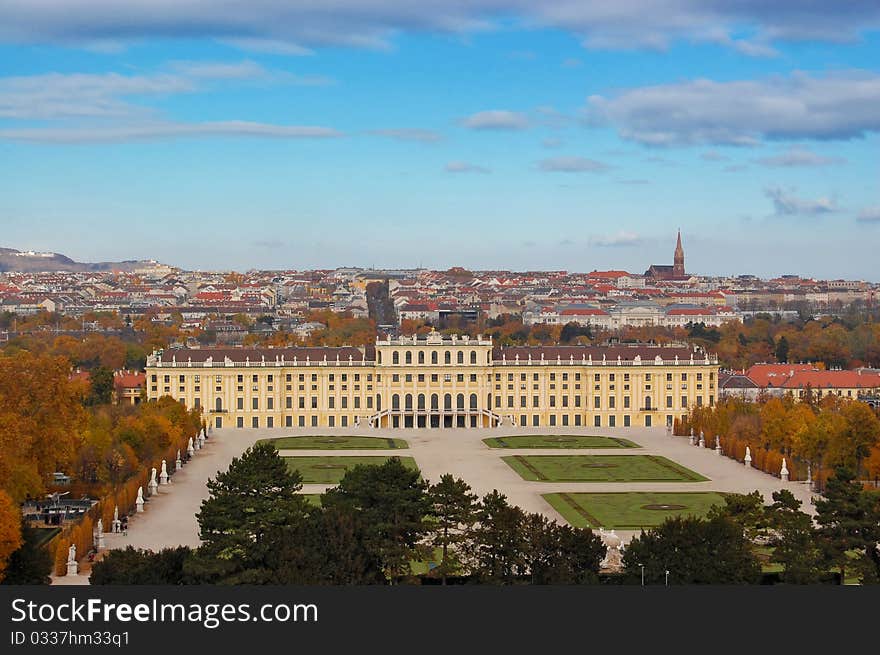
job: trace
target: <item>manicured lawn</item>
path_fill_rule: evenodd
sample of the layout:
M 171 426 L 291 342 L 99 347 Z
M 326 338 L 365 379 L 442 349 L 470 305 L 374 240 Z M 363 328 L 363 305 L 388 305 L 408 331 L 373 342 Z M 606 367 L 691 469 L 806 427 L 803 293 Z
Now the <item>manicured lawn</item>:
M 489 438 L 482 441 L 491 448 L 551 448 L 566 449 L 607 448 L 636 448 L 641 446 L 629 440 L 615 437 L 568 435 L 532 435 L 528 436 L 514 436 Z
M 722 494 L 711 492 L 699 493 L 628 492 L 624 493 L 555 493 L 542 496 L 573 526 L 597 528 L 634 529 L 655 527 L 671 516 L 684 515 L 705 516 L 713 505 L 724 505 Z
M 272 443 L 278 450 L 297 449 L 324 450 L 334 450 L 347 449 L 351 450 L 372 449 L 407 449 L 408 445 L 406 440 L 380 437 L 356 436 L 339 436 L 328 435 L 324 436 L 306 436 L 284 437 L 261 440 L 257 443 L 267 442 Z
M 321 494 L 301 494 L 307 501 L 310 505 L 316 507 L 320 507 L 322 503 L 321 502 Z
M 336 484 L 341 480 L 347 470 L 359 464 L 368 465 L 381 465 L 390 458 L 383 456 L 305 456 L 303 457 L 285 457 L 289 470 L 299 470 L 305 484 Z M 417 470 L 417 466 L 414 459 L 410 457 L 400 457 L 404 466 Z
M 516 455 L 501 458 L 525 480 L 556 482 L 687 482 L 706 481 L 706 478 L 662 456 L 648 455 Z

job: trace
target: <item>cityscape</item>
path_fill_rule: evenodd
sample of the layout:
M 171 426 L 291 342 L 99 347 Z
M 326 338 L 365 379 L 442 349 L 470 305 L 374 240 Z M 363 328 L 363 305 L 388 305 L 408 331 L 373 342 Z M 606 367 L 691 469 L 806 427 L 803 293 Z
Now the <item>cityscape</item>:
M 705 605 L 709 624 L 744 608 L 733 587 L 809 588 L 811 594 L 752 613 L 828 608 L 829 588 L 880 589 L 880 7 L 864 2 L 837 3 L 635 0 L 631 2 L 307 2 L 298 0 L 132 3 L 0 1 L 0 595 L 11 591 L 11 646 L 57 645 L 150 648 L 197 629 L 211 650 L 233 648 L 211 631 L 221 624 L 231 637 L 277 643 L 330 607 L 363 602 L 357 587 L 378 591 L 357 616 L 394 618 L 424 639 L 436 615 L 456 629 L 473 597 L 493 639 L 516 612 L 546 619 L 536 636 L 573 607 L 565 589 L 596 590 L 575 602 L 594 628 L 606 611 L 619 619 L 681 617 Z M 52 602 L 103 595 L 120 602 L 65 632 Z M 629 613 L 600 596 L 671 587 L 700 589 Z M 120 608 L 154 592 L 149 616 L 129 628 Z M 45 587 L 56 595 L 34 614 L 21 609 Z M 221 601 L 240 618 L 204 614 Z

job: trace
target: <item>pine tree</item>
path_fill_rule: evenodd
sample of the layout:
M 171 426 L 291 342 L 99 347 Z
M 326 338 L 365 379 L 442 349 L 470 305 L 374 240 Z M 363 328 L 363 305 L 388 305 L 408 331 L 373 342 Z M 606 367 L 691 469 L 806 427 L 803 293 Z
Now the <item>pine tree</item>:
M 409 572 L 409 564 L 412 559 L 421 559 L 425 554 L 420 547 L 420 543 L 427 531 L 426 517 L 431 513 L 431 503 L 427 494 L 427 484 L 421 479 L 418 471 L 405 467 L 397 457 L 392 457 L 380 466 L 357 466 L 347 471 L 337 487 L 329 490 L 322 497 L 322 506 L 359 513 L 366 527 L 365 539 L 369 548 L 378 555 L 384 569 L 392 581 L 398 579 Z
M 477 495 L 470 493 L 471 489 L 463 480 L 454 478 L 451 474 L 444 474 L 438 483 L 430 487 L 428 492 L 432 505 L 432 545 L 442 549 L 441 563 L 438 568 L 444 585 L 447 581 L 447 576 L 459 568 L 460 558 L 456 551 L 458 546 L 468 541 L 470 533 L 476 519 Z
M 852 471 L 840 466 L 827 482 L 824 498 L 816 501 L 816 520 L 819 525 L 819 537 L 822 550 L 829 565 L 836 567 L 840 570 L 841 584 L 845 581 L 847 568 L 851 565 L 861 574 L 863 581 L 877 581 L 880 569 L 876 547 L 880 537 L 880 500 L 875 492 L 866 492 L 856 480 Z
M 783 489 L 772 494 L 774 503 L 766 508 L 768 521 L 775 532 L 768 544 L 774 549 L 771 561 L 782 564 L 784 568 L 782 575 L 783 582 L 791 584 L 813 584 L 819 582 L 824 571 L 822 564 L 822 552 L 819 546 L 815 529 L 811 516 L 799 510 L 802 504 L 790 491 Z
M 302 487 L 300 473 L 289 471 L 286 463 L 271 443 L 258 443 L 232 462 L 227 470 L 206 483 L 211 494 L 202 504 L 197 516 L 203 543 L 194 562 L 194 573 L 210 578 L 215 575 L 220 580 L 246 569 L 260 569 L 266 566 L 267 557 L 275 544 L 274 538 L 278 531 L 303 519 L 309 510 L 308 502 L 298 493 Z

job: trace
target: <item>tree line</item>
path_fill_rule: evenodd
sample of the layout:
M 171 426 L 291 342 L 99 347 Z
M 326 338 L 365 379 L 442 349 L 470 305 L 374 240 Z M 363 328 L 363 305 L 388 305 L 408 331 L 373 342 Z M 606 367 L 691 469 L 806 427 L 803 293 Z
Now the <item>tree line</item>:
M 765 398 L 752 402 L 734 398 L 721 399 L 714 407 L 693 407 L 685 421 L 675 421 L 676 434 L 704 433 L 706 447 L 713 448 L 718 435 L 723 453 L 740 461 L 744 460 L 746 446 L 750 447 L 754 466 L 770 474 L 779 475 L 784 456 L 792 479 L 806 480 L 808 465 L 814 482 L 821 489 L 823 480 L 840 466 L 850 469 L 860 479 L 877 481 L 880 476 L 880 422 L 877 411 L 865 403 L 828 394 L 817 402 L 809 396 L 802 403 L 789 396 Z
M 162 458 L 173 464 L 178 448 L 185 452 L 187 440 L 204 427 L 198 410 L 188 410 L 169 397 L 137 405 L 109 405 L 106 389 L 95 396 L 95 389 L 71 376 L 70 362 L 65 357 L 20 351 L 0 356 L 0 580 L 12 557 L 29 559 L 36 544 L 42 544 L 41 529 L 34 533 L 23 522 L 19 506 L 26 500 L 43 498 L 48 491 L 70 491 L 72 497 L 88 496 L 99 499 L 98 505 L 78 524 L 66 526 L 47 546 L 51 558 L 59 547 L 74 542 L 82 555 L 92 545 L 91 523 L 101 517 L 108 526 L 115 506 L 124 514 L 133 510 L 137 487 L 145 484 L 149 468 L 160 465 Z M 52 487 L 55 471 L 66 472 L 72 479 L 70 486 Z
M 601 539 L 588 528 L 572 528 L 513 506 L 496 490 L 479 499 L 465 482 L 447 474 L 431 486 L 393 457 L 381 466 L 358 466 L 348 471 L 339 485 L 322 494 L 319 504 L 310 504 L 301 494 L 301 477 L 289 469 L 270 442 L 253 446 L 208 484 L 210 495 L 197 514 L 202 545 L 196 549 L 181 547 L 154 552 L 129 549 L 112 551 L 93 567 L 91 584 L 253 584 L 354 585 L 433 583 L 497 584 L 752 584 L 775 582 L 793 584 L 838 583 L 848 579 L 868 583 L 880 583 L 880 492 L 863 489 L 846 468 L 839 468 L 828 483 L 825 498 L 817 501 L 815 522 L 789 490 L 778 491 L 766 507 L 760 494 L 725 494 L 725 504 L 713 507 L 705 518 L 690 516 L 673 517 L 633 538 L 623 552 L 622 569 L 616 573 L 599 572 L 607 550 Z M 417 562 L 437 561 L 432 570 L 416 575 Z M 777 564 L 782 572 L 765 574 L 764 564 Z

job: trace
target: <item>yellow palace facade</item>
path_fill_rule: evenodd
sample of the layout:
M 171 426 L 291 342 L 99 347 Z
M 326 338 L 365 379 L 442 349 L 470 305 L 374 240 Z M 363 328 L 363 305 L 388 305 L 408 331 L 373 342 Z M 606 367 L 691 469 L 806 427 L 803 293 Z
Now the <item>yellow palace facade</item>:
M 488 337 L 432 335 L 379 339 L 373 348 L 205 348 L 156 351 L 146 359 L 147 399 L 169 395 L 190 408 L 201 407 L 213 428 L 368 427 L 414 428 L 491 427 L 506 425 L 546 427 L 617 427 L 669 425 L 695 405 L 713 406 L 717 397 L 718 357 L 690 347 L 645 345 L 495 347 Z

